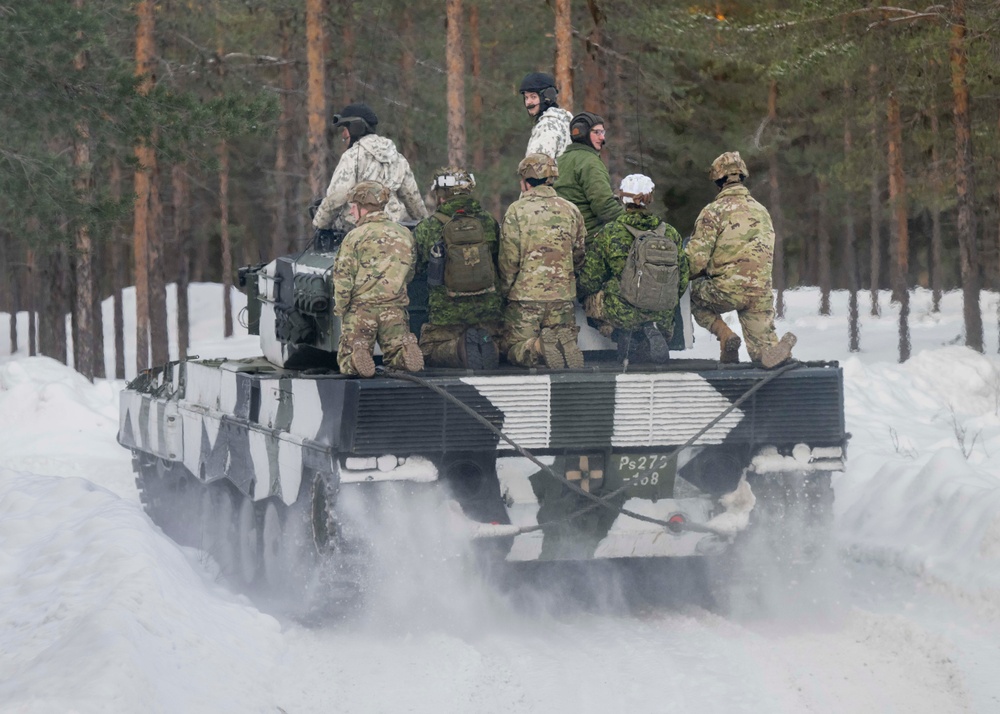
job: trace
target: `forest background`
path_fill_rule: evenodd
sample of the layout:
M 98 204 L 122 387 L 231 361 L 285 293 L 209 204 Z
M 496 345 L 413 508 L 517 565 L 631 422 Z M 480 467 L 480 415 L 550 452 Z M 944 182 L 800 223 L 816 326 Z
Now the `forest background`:
M 332 115 L 351 101 L 367 101 L 379 115 L 379 132 L 395 140 L 424 189 L 439 165 L 462 163 L 476 173 L 478 197 L 497 218 L 518 195 L 515 171 L 532 129 L 516 87 L 529 70 L 554 73 L 564 109 L 597 112 L 606 118 L 609 142 L 604 154 L 615 186 L 626 173 L 645 172 L 657 183 L 654 208 L 687 236 L 699 211 L 716 193 L 706 174 L 711 160 L 725 150 L 739 150 L 749 164 L 751 191 L 771 210 L 777 234 L 774 277 L 779 314 L 785 289 L 802 285 L 820 286 L 819 313 L 829 314 L 831 289 L 850 290 L 850 349 L 860 350 L 859 311 L 880 312 L 879 289 L 890 288 L 899 308 L 899 360 L 909 358 L 908 291 L 918 285 L 933 290 L 936 310 L 942 290 L 963 289 L 966 345 L 983 351 L 980 289 L 1000 286 L 1000 6 L 993 0 L 952 0 L 943 4 L 851 2 L 844 0 L 741 0 L 675 3 L 658 0 L 422 0 L 206 0 L 0 0 L 0 312 L 29 311 L 27 336 L 9 319 L 11 345 L 67 361 L 65 314 L 71 314 L 73 363 L 86 377 L 104 376 L 100 301 L 114 295 L 118 377 L 124 374 L 121 289 L 137 286 L 137 369 L 167 361 L 166 283 L 177 282 L 179 353 L 188 352 L 187 286 L 192 280 L 223 283 L 227 335 L 234 329 L 229 293 L 238 265 L 262 262 L 306 245 L 312 234 L 306 208 L 323 192 L 344 145 L 331 126 Z

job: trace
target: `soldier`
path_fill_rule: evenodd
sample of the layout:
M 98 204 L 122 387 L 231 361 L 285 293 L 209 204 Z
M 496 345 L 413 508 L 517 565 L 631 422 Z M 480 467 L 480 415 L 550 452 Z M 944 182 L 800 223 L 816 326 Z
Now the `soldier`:
M 320 204 L 313 219 L 313 226 L 318 229 L 336 228 L 349 231 L 353 226 L 346 210 L 348 191 L 360 181 L 376 181 L 389 188 L 390 194 L 385 210 L 389 220 L 398 221 L 409 219 L 418 220 L 427 217 L 428 213 L 407 160 L 399 153 L 391 140 L 375 134 L 378 117 L 365 103 L 348 104 L 334 119 L 334 127 L 341 128 L 343 140 L 350 145 L 340 159 L 329 184 L 326 195 Z
M 597 232 L 588 245 L 583 267 L 578 277 L 578 293 L 583 296 L 586 312 L 605 336 L 614 338 L 618 344 L 619 360 L 624 362 L 635 349 L 638 359 L 661 363 L 669 358 L 668 343 L 673 333 L 674 315 L 679 298 L 686 290 L 689 278 L 689 266 L 680 235 L 673 227 L 648 211 L 655 186 L 650 178 L 641 174 L 631 174 L 621 181 L 619 196 L 625 211 Z
M 522 196 L 507 209 L 502 225 L 499 264 L 501 291 L 507 301 L 504 338 L 509 362 L 530 368 L 541 361 L 551 369 L 584 367 L 583 355 L 577 344 L 578 328 L 575 323 L 575 270 L 581 266 L 584 257 L 585 225 L 577 207 L 557 196 L 551 184 L 559 172 L 555 161 L 545 153 L 527 155 L 518 165 Z
M 606 140 L 606 132 L 603 118 L 590 112 L 583 112 L 573 117 L 570 127 L 571 144 L 558 160 L 559 177 L 554 185 L 557 194 L 577 206 L 584 218 L 589 239 L 601 226 L 616 218 L 623 210 L 622 206 L 616 199 L 611 187 L 609 172 L 600 156 L 600 152 Z
M 703 209 L 696 221 L 695 230 L 687 249 L 690 262 L 692 314 L 697 323 L 706 328 L 720 340 L 720 362 L 736 364 L 741 340 L 727 325 L 720 315 L 736 309 L 751 359 L 767 368 L 773 368 L 789 360 L 797 336 L 787 332 L 779 341 L 775 333 L 772 286 L 772 273 L 774 233 L 770 216 L 766 208 L 752 198 L 744 183 L 749 173 L 738 152 L 727 152 L 715 159 L 710 168 L 710 177 L 721 190 L 715 200 Z
M 528 114 L 535 122 L 528 144 L 526 154 L 544 153 L 556 160 L 565 150 L 570 142 L 570 121 L 572 117 L 569 111 L 559 108 L 556 99 L 558 93 L 554 78 L 549 74 L 538 72 L 531 72 L 523 78 L 519 90 Z
M 473 175 L 460 167 L 444 167 L 436 172 L 432 189 L 438 210 L 416 226 L 417 274 L 430 282 L 428 301 L 428 322 L 421 328 L 420 345 L 426 364 L 431 366 L 494 369 L 498 366 L 499 353 L 496 343 L 502 328 L 502 302 L 496 265 L 499 243 L 499 225 L 471 195 L 476 183 Z
M 341 334 L 338 350 L 338 365 L 342 373 L 371 377 L 376 373 L 372 353 L 376 339 L 382 350 L 384 363 L 396 368 L 414 372 L 423 369 L 423 359 L 415 337 L 408 328 L 406 284 L 413 278 L 415 260 L 413 239 L 410 232 L 390 219 L 384 209 L 390 199 L 390 190 L 376 181 L 362 181 L 349 190 L 347 197 L 350 214 L 357 227 L 348 233 L 340 247 L 333 270 L 334 296 L 334 315 L 341 317 Z

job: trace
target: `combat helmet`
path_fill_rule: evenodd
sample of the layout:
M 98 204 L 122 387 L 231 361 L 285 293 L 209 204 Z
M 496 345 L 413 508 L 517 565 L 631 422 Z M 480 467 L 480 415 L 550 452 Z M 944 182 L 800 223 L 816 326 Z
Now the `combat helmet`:
M 619 192 L 619 196 L 623 204 L 639 207 L 648 207 L 652 202 L 655 186 L 652 180 L 647 176 L 643 174 L 630 174 L 621 180 Z
M 469 194 L 476 186 L 474 175 L 461 167 L 453 166 L 439 168 L 435 173 L 431 189 L 438 194 L 445 196 L 452 196 L 462 194 Z
M 738 151 L 724 153 L 715 159 L 712 164 L 710 170 L 710 179 L 714 182 L 718 182 L 732 176 L 739 176 L 741 181 L 749 176 L 749 172 Z
M 356 141 L 366 135 L 376 133 L 376 128 L 378 124 L 378 118 L 374 111 L 365 103 L 354 103 L 348 105 L 333 117 L 333 126 L 337 128 L 346 127 L 350 136 L 350 145 L 353 146 Z
M 373 207 L 380 211 L 385 206 L 390 197 L 389 189 L 382 184 L 376 181 L 362 181 L 357 184 L 348 191 L 347 196 L 347 202 L 353 203 L 366 207 Z
M 558 106 L 556 100 L 558 93 L 554 77 L 548 73 L 538 72 L 532 72 L 525 75 L 520 85 L 519 92 L 522 96 L 526 92 L 533 92 L 538 93 L 542 107 L 542 112 L 551 107 Z
M 558 177 L 558 167 L 556 161 L 549 155 L 542 153 L 532 153 L 523 158 L 518 166 L 518 175 L 524 179 L 541 179 L 550 180 Z
M 574 116 L 571 121 L 570 126 L 570 137 L 572 142 L 591 145 L 590 136 L 591 129 L 596 126 L 605 124 L 603 117 L 591 112 L 584 111 Z

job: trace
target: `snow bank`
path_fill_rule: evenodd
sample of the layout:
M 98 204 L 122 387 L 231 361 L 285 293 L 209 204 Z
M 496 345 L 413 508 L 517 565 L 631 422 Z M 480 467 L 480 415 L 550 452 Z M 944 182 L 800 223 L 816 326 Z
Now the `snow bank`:
M 270 711 L 259 704 L 269 700 L 266 674 L 278 645 L 278 624 L 201 577 L 176 546 L 152 526 L 140 508 L 83 479 L 48 477 L 2 469 L 0 473 L 0 667 L 0 700 L 5 711 L 44 712 L 175 712 Z

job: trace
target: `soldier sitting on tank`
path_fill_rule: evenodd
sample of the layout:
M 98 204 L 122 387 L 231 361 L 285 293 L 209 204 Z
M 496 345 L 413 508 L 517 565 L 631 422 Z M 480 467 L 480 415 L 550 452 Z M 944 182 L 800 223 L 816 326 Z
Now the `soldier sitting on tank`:
M 586 313 L 601 333 L 617 341 L 619 362 L 634 356 L 638 361 L 663 362 L 669 359 L 668 343 L 672 335 L 676 306 L 688 283 L 689 269 L 680 234 L 671 226 L 648 210 L 653 198 L 654 182 L 643 174 L 631 174 L 621 181 L 619 197 L 626 210 L 598 231 L 588 244 L 584 265 L 577 278 L 578 294 L 583 297 Z
M 789 360 L 797 336 L 787 332 L 779 341 L 774 324 L 772 277 L 774 233 L 770 216 L 766 208 L 752 198 L 744 183 L 750 173 L 738 152 L 726 152 L 715 159 L 710 168 L 710 178 L 721 189 L 716 199 L 702 210 L 696 221 L 695 230 L 687 248 L 690 263 L 692 314 L 696 322 L 720 340 L 720 362 L 737 363 L 741 339 L 725 323 L 721 314 L 736 310 L 751 360 L 767 368 L 773 368 Z
M 337 358 L 341 373 L 370 377 L 376 372 L 372 354 L 376 340 L 383 351 L 383 363 L 394 368 L 415 372 L 423 369 L 423 359 L 415 336 L 409 331 L 407 310 L 408 300 L 406 288 L 414 273 L 415 251 L 411 232 L 391 220 L 385 211 L 390 193 L 386 187 L 375 181 L 362 181 L 348 192 L 349 211 L 357 226 L 348 233 L 340 247 L 333 269 L 334 297 L 334 314 L 341 318 L 341 332 Z
M 581 267 L 584 256 L 586 231 L 582 215 L 573 204 L 557 196 L 551 184 L 558 174 L 556 162 L 545 153 L 527 155 L 518 166 L 522 196 L 507 209 L 502 225 L 499 267 L 502 294 L 508 301 L 504 317 L 504 341 L 509 362 L 520 366 L 533 367 L 541 361 L 551 369 L 584 367 L 584 357 L 577 344 L 578 327 L 575 322 L 575 270 Z
M 463 367 L 473 369 L 495 369 L 498 365 L 499 354 L 496 342 L 502 331 L 502 303 L 496 266 L 499 244 L 499 224 L 470 194 L 476 184 L 472 174 L 459 167 L 444 167 L 436 172 L 432 189 L 437 205 L 437 212 L 417 225 L 414 232 L 417 252 L 417 279 L 426 279 L 429 285 L 428 306 L 428 321 L 422 327 L 419 341 L 426 365 L 440 367 Z
M 559 176 L 553 185 L 558 195 L 574 204 L 583 215 L 589 240 L 598 229 L 622 213 L 622 206 L 615 198 L 608 169 L 599 155 L 606 142 L 606 132 L 604 118 L 590 112 L 582 112 L 573 117 L 570 127 L 571 144 L 558 159 Z
M 376 133 L 378 118 L 372 109 L 362 102 L 346 106 L 334 119 L 334 127 L 341 128 L 342 136 L 348 147 L 341 157 L 333 174 L 326 193 L 312 219 L 315 229 L 329 229 L 350 230 L 354 225 L 346 208 L 349 190 L 359 182 L 367 180 L 376 181 L 389 188 L 389 198 L 384 211 L 389 219 L 395 221 L 424 219 L 428 214 L 410 166 L 391 140 Z

